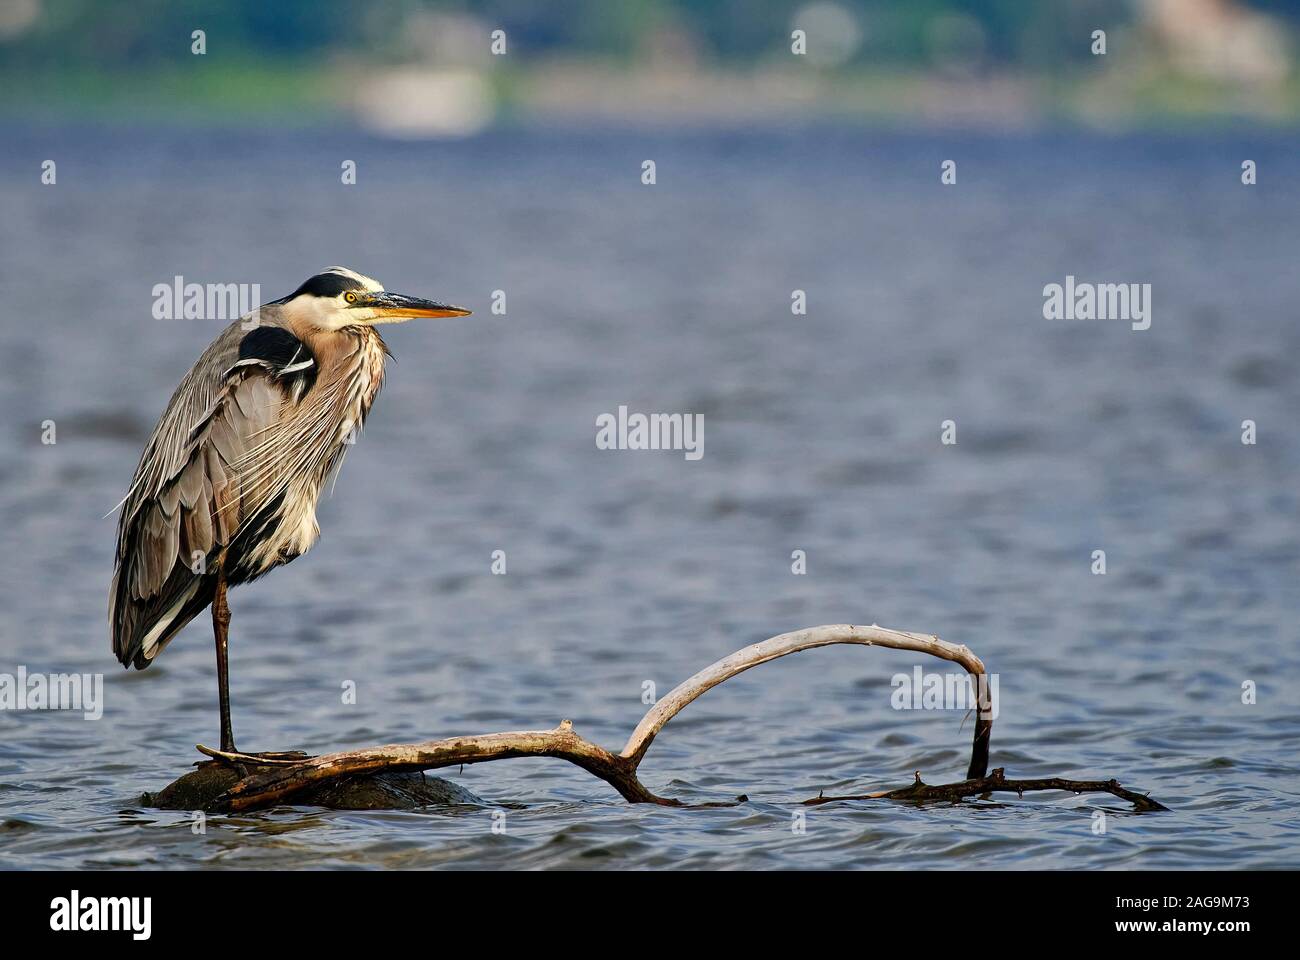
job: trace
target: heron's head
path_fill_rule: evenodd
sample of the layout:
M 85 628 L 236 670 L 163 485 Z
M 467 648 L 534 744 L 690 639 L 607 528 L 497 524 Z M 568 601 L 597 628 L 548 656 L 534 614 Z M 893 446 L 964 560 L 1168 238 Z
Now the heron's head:
M 294 292 L 275 302 L 293 318 L 323 329 L 336 330 L 349 326 L 404 322 L 410 319 L 466 316 L 472 312 L 468 309 L 430 300 L 388 292 L 375 280 L 343 267 L 334 266 L 308 279 Z

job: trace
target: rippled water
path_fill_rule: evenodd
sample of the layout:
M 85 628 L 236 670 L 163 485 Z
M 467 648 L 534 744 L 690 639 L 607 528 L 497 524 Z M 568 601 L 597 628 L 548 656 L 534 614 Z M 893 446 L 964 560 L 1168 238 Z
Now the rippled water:
M 0 145 L 0 411 L 0 670 L 104 672 L 105 715 L 0 712 L 0 864 L 11 867 L 1068 867 L 1294 867 L 1300 859 L 1300 630 L 1295 260 L 1300 156 L 1294 138 L 1246 130 L 1192 138 L 918 136 L 828 128 L 738 133 L 508 129 L 456 144 L 394 144 L 343 133 L 127 128 L 8 128 Z M 518 759 L 449 772 L 488 805 L 411 813 L 347 813 L 295 807 L 211 821 L 195 836 L 188 815 L 140 809 L 138 796 L 178 776 L 218 734 L 211 637 L 200 617 L 148 672 L 123 672 L 110 653 L 105 610 L 117 503 L 156 415 L 217 324 L 151 318 L 152 286 L 179 274 L 198 282 L 259 282 L 268 300 L 333 262 L 376 275 L 392 289 L 469 304 L 474 318 L 392 328 L 389 383 L 320 518 L 323 539 L 306 558 L 233 595 L 232 691 L 241 748 L 326 750 L 573 721 L 588 738 L 618 748 L 641 715 L 646 680 L 660 692 L 741 645 L 804 625 L 873 621 L 969 644 L 1001 678 L 991 762 L 1014 776 L 1115 777 L 1166 802 L 1172 813 L 1135 816 L 1116 798 L 1048 793 L 926 808 L 870 801 L 808 809 L 806 834 L 791 831 L 797 801 L 817 794 L 961 779 L 970 742 L 960 712 L 895 712 L 890 676 L 945 665 L 884 649 L 834 648 L 802 653 L 728 681 L 669 724 L 642 768 L 651 789 L 688 800 L 752 798 L 734 809 L 678 810 L 626 806 L 602 783 L 559 761 Z M 596 450 L 594 418 L 618 408 L 704 414 L 705 457 Z M 1153 284 L 1153 328 L 1136 334 L 1125 321 L 1044 321 L 1041 290 L 1065 278 Z M 1240 186 L 1240 161 L 1257 160 L 1261 184 Z M 939 162 L 958 160 L 958 186 L 939 185 Z M 57 160 L 58 185 L 39 185 L 40 161 Z M 656 159 L 658 184 L 640 185 L 641 160 Z M 808 316 L 790 314 L 793 289 L 807 290 Z M 339 184 L 344 159 L 358 161 L 358 185 Z M 942 420 L 957 421 L 957 445 L 938 443 Z M 1239 442 L 1244 418 L 1258 422 L 1258 445 Z M 491 832 L 496 804 L 509 804 L 504 835 Z M 807 575 L 791 575 L 791 551 L 807 551 Z M 495 289 L 507 291 L 507 316 L 488 310 Z M 1106 576 L 1089 572 L 1094 549 L 1107 551 Z M 496 549 L 507 551 L 507 575 L 488 572 Z M 1092 833 L 1095 809 L 1110 811 L 1104 836 Z M 40 443 L 44 420 L 56 421 L 57 444 Z

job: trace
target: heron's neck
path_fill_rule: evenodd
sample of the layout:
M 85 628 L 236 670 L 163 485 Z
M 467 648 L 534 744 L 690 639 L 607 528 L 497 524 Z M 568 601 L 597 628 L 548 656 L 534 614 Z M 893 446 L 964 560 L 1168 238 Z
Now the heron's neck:
M 358 413 L 362 416 L 367 412 L 382 383 L 387 347 L 377 330 L 370 326 L 358 325 L 335 330 L 328 330 L 308 324 L 296 324 L 291 320 L 289 325 L 292 332 L 312 351 L 319 373 L 315 389 L 341 387 L 341 393 L 360 406 Z

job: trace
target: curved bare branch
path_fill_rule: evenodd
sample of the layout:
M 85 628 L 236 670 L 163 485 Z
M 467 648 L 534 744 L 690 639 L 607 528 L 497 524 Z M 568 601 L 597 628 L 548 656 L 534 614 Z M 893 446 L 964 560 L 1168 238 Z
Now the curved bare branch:
M 985 674 L 984 664 L 968 647 L 945 642 L 936 636 L 904 632 L 879 627 L 836 624 L 809 628 L 780 635 L 742 649 L 698 672 L 661 698 L 636 727 L 620 755 L 638 765 L 658 732 L 680 711 L 712 687 L 753 667 L 799 651 L 835 644 L 854 644 L 917 651 L 957 663 L 975 678 Z M 978 681 L 975 685 L 980 701 L 967 778 L 982 777 L 986 771 L 992 720 L 987 685 Z

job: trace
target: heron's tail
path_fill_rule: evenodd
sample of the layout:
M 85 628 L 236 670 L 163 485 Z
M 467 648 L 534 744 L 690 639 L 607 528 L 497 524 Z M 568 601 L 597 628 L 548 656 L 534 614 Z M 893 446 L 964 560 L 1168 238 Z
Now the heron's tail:
M 142 600 L 131 597 L 116 573 L 110 595 L 110 621 L 114 652 L 122 665 L 145 669 L 176 634 L 212 602 L 215 591 L 215 576 L 194 574 L 179 563 L 156 596 Z

